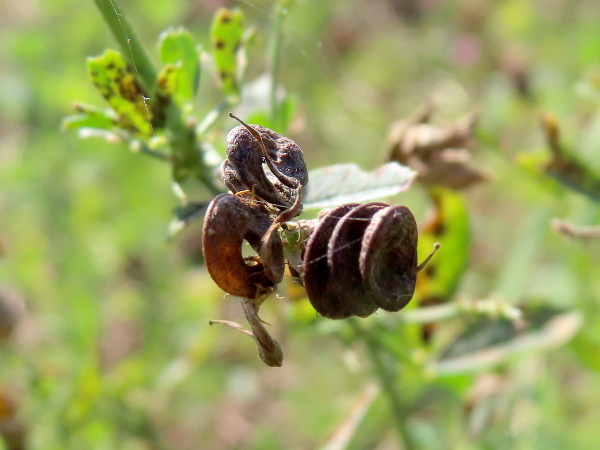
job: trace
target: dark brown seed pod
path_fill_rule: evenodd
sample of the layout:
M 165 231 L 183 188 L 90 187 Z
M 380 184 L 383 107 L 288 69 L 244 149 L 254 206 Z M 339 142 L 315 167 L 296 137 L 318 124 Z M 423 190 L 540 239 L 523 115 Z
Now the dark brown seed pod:
M 391 206 L 381 203 L 371 203 L 363 205 L 351 204 L 340 206 L 323 215 L 308 240 L 303 260 L 303 278 L 309 299 L 316 310 L 326 318 L 341 319 L 353 316 L 367 317 L 380 308 L 390 311 L 398 311 L 408 304 L 414 293 L 417 273 L 426 265 L 440 244 L 436 244 L 434 250 L 422 264 L 417 265 L 417 227 L 415 219 L 409 209 L 403 206 Z
M 380 210 L 389 208 L 389 205 L 381 203 L 368 203 L 355 208 L 342 217 L 338 222 L 329 240 L 327 254 L 327 259 L 331 281 L 333 286 L 333 294 L 343 301 L 344 305 L 351 314 L 360 317 L 366 317 L 374 313 L 380 307 L 373 300 L 364 285 L 358 263 L 361 252 L 361 244 L 365 231 L 369 225 L 372 217 Z
M 299 187 L 304 186 L 308 183 L 308 171 L 304 162 L 302 151 L 294 141 L 260 125 L 248 125 L 236 117 L 230 114 L 234 118 L 242 124 L 228 133 L 226 150 L 228 159 L 224 162 L 221 168 L 221 175 L 228 188 L 234 193 L 246 190 L 250 191 L 257 197 L 268 202 L 281 209 L 287 209 L 293 205 Z M 269 170 L 265 170 L 263 163 L 267 166 Z
M 261 244 L 263 237 L 269 231 L 272 221 L 262 209 L 254 207 L 253 200 L 230 194 L 221 194 L 214 198 L 208 208 L 205 218 L 203 233 L 203 251 L 207 269 L 217 285 L 230 294 L 251 299 L 255 299 L 273 291 L 275 285 L 282 281 L 284 272 L 283 245 L 277 234 L 271 236 L 266 246 Z M 259 253 L 256 257 L 246 258 L 242 257 L 242 247 L 244 239 Z
M 415 289 L 417 273 L 419 269 L 417 265 L 417 242 L 418 238 L 417 225 L 413 215 L 406 206 L 391 206 L 376 212 L 364 233 L 359 261 L 359 268 L 364 286 L 369 296 L 376 305 L 387 311 L 397 311 L 405 307 L 411 300 Z
M 327 257 L 328 246 L 330 237 L 340 218 L 359 206 L 358 204 L 346 204 L 333 209 L 321 217 L 317 225 L 308 240 L 303 258 L 303 279 L 309 300 L 317 312 L 325 317 L 339 319 L 350 317 L 354 314 L 345 304 L 343 298 L 339 296 L 331 279 Z

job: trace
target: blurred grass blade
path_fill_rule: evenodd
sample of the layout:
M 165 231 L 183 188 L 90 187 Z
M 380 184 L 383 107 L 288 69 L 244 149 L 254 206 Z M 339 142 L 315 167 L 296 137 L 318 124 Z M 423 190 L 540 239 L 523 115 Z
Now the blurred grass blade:
M 569 188 L 585 195 L 596 201 L 600 201 L 600 174 L 594 172 L 587 163 L 581 160 L 565 148 L 560 139 L 560 131 L 558 121 L 554 116 L 548 115 L 544 115 L 541 120 L 543 130 L 546 136 L 547 143 L 552 153 L 552 158 L 544 167 L 545 173 L 559 181 L 560 183 Z
M 308 209 L 329 207 L 352 202 L 360 202 L 378 199 L 394 195 L 407 189 L 412 183 L 416 174 L 412 169 L 395 162 L 391 162 L 381 166 L 372 172 L 365 172 L 358 166 L 354 164 L 345 164 L 333 165 L 314 170 L 309 173 L 309 182 L 304 199 L 304 209 Z
M 373 402 L 381 391 L 376 384 L 368 384 L 362 391 L 354 401 L 342 421 L 333 431 L 324 443 L 320 450 L 342 450 L 348 448 L 359 426 L 363 420 Z
M 162 64 L 175 66 L 176 70 L 174 97 L 181 107 L 185 107 L 191 103 L 194 97 L 197 92 L 200 80 L 200 63 L 199 50 L 193 38 L 189 32 L 182 28 L 167 30 L 160 35 L 159 42 L 159 51 Z
M 431 370 L 438 376 L 444 376 L 481 371 L 491 368 L 507 361 L 515 356 L 530 352 L 535 353 L 546 351 L 562 346 L 571 340 L 579 330 L 583 323 L 582 317 L 577 313 L 564 313 L 551 318 L 540 330 L 533 331 L 516 337 L 503 343 L 485 348 L 474 352 L 440 361 L 432 365 Z
M 499 279 L 493 292 L 506 299 L 519 299 L 525 295 L 531 281 L 532 267 L 535 267 L 535 261 L 540 251 L 544 237 L 550 230 L 549 224 L 553 214 L 547 205 L 541 205 L 533 209 L 528 217 L 519 218 L 519 229 L 513 244 L 506 242 L 507 247 L 511 246 L 497 279 Z
M 238 53 L 242 46 L 243 26 L 243 15 L 240 9 L 235 9 L 231 10 L 224 8 L 218 10 L 213 19 L 211 30 L 211 40 L 213 53 L 213 57 L 222 91 L 228 97 L 232 97 L 237 98 L 240 93 L 240 86 L 239 79 L 240 69 L 238 59 Z
M 113 50 L 107 50 L 102 56 L 88 58 L 87 62 L 88 70 L 94 84 L 117 115 L 117 123 L 131 132 L 147 137 L 151 136 L 152 130 L 150 122 L 150 110 L 146 103 L 146 98 L 144 93 L 133 75 L 127 71 L 126 64 L 121 54 Z

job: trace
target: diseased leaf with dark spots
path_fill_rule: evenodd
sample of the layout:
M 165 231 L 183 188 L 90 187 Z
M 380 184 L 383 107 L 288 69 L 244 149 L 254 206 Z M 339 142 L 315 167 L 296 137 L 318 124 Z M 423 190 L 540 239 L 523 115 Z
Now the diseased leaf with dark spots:
M 242 46 L 243 26 L 243 15 L 240 9 L 236 9 L 230 10 L 222 7 L 214 16 L 211 29 L 211 40 L 213 57 L 217 72 L 217 76 L 222 90 L 225 95 L 237 97 L 240 92 L 238 58 L 238 53 Z
M 132 132 L 144 136 L 150 136 L 153 131 L 150 122 L 151 116 L 150 109 L 146 103 L 146 96 L 137 82 L 133 74 L 128 71 L 123 57 L 118 51 L 108 50 L 102 56 L 88 58 L 87 65 L 92 81 L 117 115 L 118 124 Z
M 159 44 L 161 61 L 165 66 L 172 66 L 171 72 L 174 77 L 171 94 L 182 108 L 191 108 L 191 103 L 197 91 L 200 79 L 200 65 L 199 50 L 190 33 L 186 30 L 182 28 L 167 30 L 161 34 Z

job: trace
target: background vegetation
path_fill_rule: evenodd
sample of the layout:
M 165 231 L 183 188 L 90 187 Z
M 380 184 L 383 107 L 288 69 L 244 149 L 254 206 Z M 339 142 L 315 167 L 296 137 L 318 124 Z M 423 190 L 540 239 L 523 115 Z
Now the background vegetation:
M 6 0 L 0 6 L 0 283 L 0 433 L 6 437 L 4 448 L 16 448 L 23 438 L 34 449 L 249 448 L 340 448 L 396 448 L 407 443 L 419 448 L 597 448 L 600 413 L 599 239 L 565 238 L 549 225 L 554 217 L 582 227 L 600 223 L 600 209 L 593 192 L 583 196 L 543 173 L 542 166 L 551 158 L 539 122 L 540 113 L 553 113 L 560 123 L 565 145 L 592 171 L 600 171 L 599 63 L 600 59 L 599 4 L 594 1 L 434 1 L 409 1 L 348 2 L 299 0 L 287 3 L 281 34 L 280 83 L 297 98 L 298 108 L 286 132 L 302 146 L 309 168 L 352 161 L 369 170 L 384 162 L 387 128 L 432 97 L 439 104 L 435 123 L 448 124 L 477 107 L 481 112 L 474 163 L 492 173 L 492 179 L 461 193 L 469 214 L 471 244 L 457 251 L 469 252 L 470 262 L 453 297 L 445 301 L 496 299 L 492 305 L 516 306 L 527 314 L 523 324 L 469 312 L 439 323 L 432 339 L 422 339 L 422 325 L 402 322 L 403 313 L 377 315 L 358 323 L 334 322 L 316 317 L 291 284 L 285 299 L 270 299 L 260 313 L 284 348 L 284 367 L 267 369 L 256 356 L 253 341 L 229 329 L 208 326 L 208 318 L 242 319 L 240 306 L 216 287 L 201 265 L 199 220 L 167 244 L 167 227 L 179 202 L 172 192 L 169 166 L 99 139 L 84 139 L 60 131 L 61 120 L 70 113 L 73 101 L 103 104 L 86 73 L 85 58 L 116 46 L 93 2 Z M 208 49 L 211 18 L 221 4 L 240 7 L 256 34 L 250 51 L 247 79 L 252 81 L 270 67 L 275 5 L 270 1 L 149 2 L 130 0 L 121 6 L 153 59 L 159 33 L 167 27 L 183 25 Z M 516 336 L 538 339 L 528 352 L 505 345 L 497 364 L 489 364 L 477 353 L 473 364 L 450 370 L 443 362 Z M 371 343 L 381 350 L 378 363 L 396 384 L 404 418 L 399 440 L 388 408 L 389 391 L 379 391 Z M 408 205 L 422 224 L 432 203 L 424 189 L 415 186 L 392 201 Z M 195 108 L 200 118 L 221 101 L 216 82 L 204 73 Z M 209 136 L 220 151 L 232 120 L 222 118 Z M 537 316 L 556 315 L 563 320 L 535 335 Z M 440 261 L 452 261 L 450 244 L 440 251 Z M 210 193 L 196 188 L 194 198 L 208 200 Z

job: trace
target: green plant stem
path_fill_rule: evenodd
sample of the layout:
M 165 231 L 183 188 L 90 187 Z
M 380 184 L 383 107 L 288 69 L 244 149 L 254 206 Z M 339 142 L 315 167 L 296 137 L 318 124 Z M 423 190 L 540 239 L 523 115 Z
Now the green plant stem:
M 94 0 L 104 19 L 121 49 L 124 56 L 134 67 L 138 76 L 138 80 L 146 92 L 151 92 L 154 86 L 157 77 L 155 69 L 148 55 L 127 20 L 117 0 Z
M 473 316 L 493 318 L 501 318 L 516 321 L 522 319 L 522 311 L 508 303 L 492 298 L 479 300 L 458 300 L 451 303 L 414 309 L 405 311 L 401 315 L 393 316 L 393 321 L 399 321 L 403 323 L 424 324 L 449 320 L 462 316 Z
M 383 391 L 389 400 L 393 418 L 392 419 L 401 441 L 404 449 L 411 449 L 415 447 L 407 426 L 408 415 L 402 403 L 397 387 L 395 371 L 391 370 L 385 363 L 380 352 L 380 346 L 373 334 L 365 330 L 361 327 L 356 319 L 348 319 L 348 322 L 353 329 L 356 335 L 364 341 L 374 371 L 378 378 Z
M 186 124 L 180 108 L 172 101 L 167 110 L 167 128 L 172 152 L 173 178 L 178 182 L 182 181 L 189 176 L 195 176 L 214 196 L 222 191 L 213 183 L 211 169 L 205 165 L 198 147 L 198 141 L 194 130 Z M 104 19 L 120 47 L 123 54 L 129 61 L 135 69 L 135 73 L 141 85 L 147 94 L 152 93 L 157 80 L 157 73 L 145 49 L 133 31 L 123 12 L 117 0 L 94 0 Z
M 282 33 L 284 19 L 287 13 L 288 8 L 291 4 L 291 0 L 279 0 L 276 4 L 273 18 L 272 31 L 270 38 L 270 48 L 271 62 L 270 73 L 271 77 L 270 98 L 271 121 L 273 128 L 278 129 L 280 124 L 280 117 L 278 93 L 279 78 L 281 63 L 282 41 L 283 40 Z

